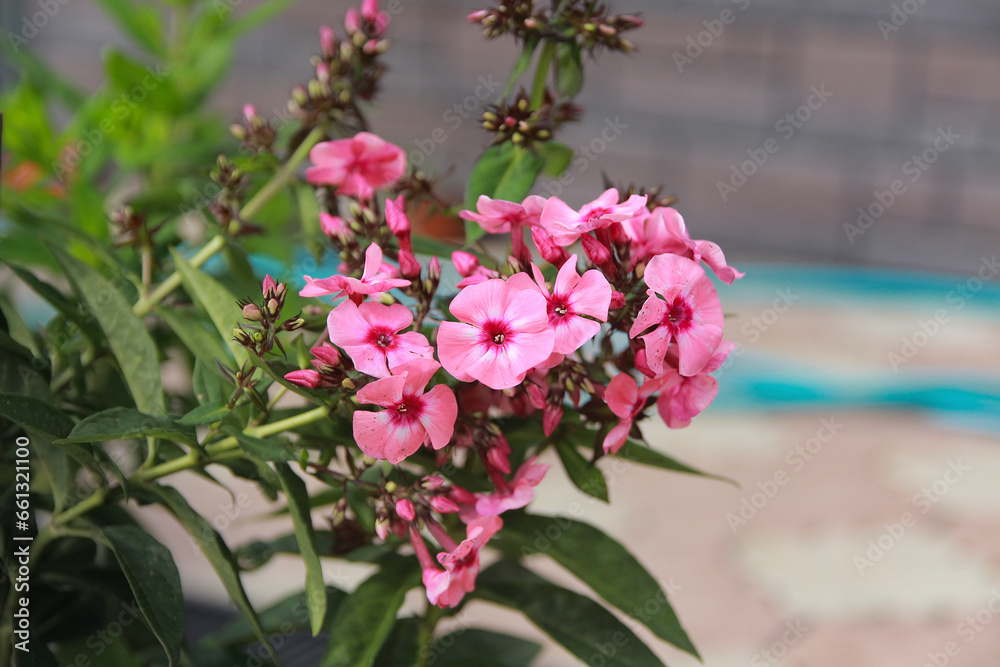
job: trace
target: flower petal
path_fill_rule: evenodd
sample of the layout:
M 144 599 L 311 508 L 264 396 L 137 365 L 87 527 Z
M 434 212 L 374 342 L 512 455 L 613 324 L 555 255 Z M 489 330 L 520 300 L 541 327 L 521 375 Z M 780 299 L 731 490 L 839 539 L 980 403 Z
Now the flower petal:
M 457 402 L 453 392 L 450 388 L 443 384 L 435 386 L 423 396 L 423 409 L 418 418 L 425 429 L 435 450 L 440 449 L 448 444 L 453 435 L 458 412 Z

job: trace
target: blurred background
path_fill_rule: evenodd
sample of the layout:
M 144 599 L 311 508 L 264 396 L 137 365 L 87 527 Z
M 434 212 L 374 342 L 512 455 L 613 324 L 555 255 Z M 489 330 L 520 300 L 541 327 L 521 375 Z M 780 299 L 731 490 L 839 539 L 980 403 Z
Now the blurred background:
M 561 139 L 589 158 L 571 166 L 567 182 L 545 181 L 537 190 L 579 207 L 600 192 L 603 171 L 616 183 L 659 184 L 676 196 L 693 237 L 717 241 L 747 278 L 719 292 L 728 313 L 727 336 L 742 345 L 719 375 L 721 392 L 715 404 L 683 432 L 652 426 L 650 441 L 691 464 L 736 479 L 743 487 L 629 468 L 611 475 L 613 504 L 586 503 L 585 517 L 623 540 L 659 578 L 708 665 L 897 666 L 1000 665 L 1000 353 L 1000 264 L 1000 5 L 994 0 L 785 0 L 691 1 L 616 0 L 615 10 L 642 12 L 646 26 L 632 35 L 640 51 L 632 57 L 608 56 L 587 71 L 583 122 L 569 127 Z M 403 147 L 457 200 L 472 162 L 489 141 L 475 119 L 500 92 L 516 50 L 504 39 L 486 42 L 464 16 L 486 3 L 438 0 L 399 0 L 388 31 L 393 43 L 384 91 L 371 118 L 374 131 Z M 243 103 L 252 102 L 265 117 L 281 119 L 291 84 L 307 80 L 319 24 L 339 22 L 347 2 L 302 0 L 241 40 L 232 74 L 210 105 L 226 123 L 237 120 Z M 129 43 L 91 0 L 67 0 L 30 42 L 30 49 L 86 89 L 101 85 L 104 49 Z M 146 515 L 175 549 L 189 595 L 211 601 L 225 599 L 200 556 L 168 518 Z M 288 559 L 248 577 L 252 596 L 265 604 L 300 585 L 300 569 Z M 583 496 L 553 474 L 539 490 L 538 511 L 558 513 Z M 493 623 L 538 639 L 538 631 L 514 614 L 476 602 L 467 610 L 477 624 Z M 232 542 L 260 533 L 251 516 L 269 511 L 265 500 L 257 499 L 226 527 Z M 3 1 L 4 34 L 38 10 L 35 0 Z M 224 516 L 225 494 L 208 488 L 198 506 L 207 516 Z M 364 569 L 331 566 L 331 578 L 348 589 L 363 579 Z M 537 664 L 556 667 L 575 663 L 549 644 Z M 693 660 L 659 645 L 658 652 L 671 665 L 695 665 Z M 536 564 L 567 585 L 580 587 L 543 562 Z M 17 79 L 7 66 L 2 83 Z

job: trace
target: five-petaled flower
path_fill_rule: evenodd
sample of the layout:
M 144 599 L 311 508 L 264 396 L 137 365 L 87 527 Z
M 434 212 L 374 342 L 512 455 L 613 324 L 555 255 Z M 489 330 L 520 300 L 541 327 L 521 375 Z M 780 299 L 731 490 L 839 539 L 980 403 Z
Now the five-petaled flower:
M 443 384 L 436 385 L 424 394 L 425 386 L 441 365 L 431 359 L 415 359 L 395 368 L 395 375 L 368 384 L 357 393 L 359 403 L 378 405 L 387 409 L 378 412 L 356 411 L 353 417 L 353 429 L 355 440 L 364 453 L 375 458 L 384 459 L 395 465 L 414 453 L 425 441 L 429 441 L 434 449 L 441 449 L 451 440 L 457 415 L 457 402 L 451 389 Z
M 479 552 L 482 548 L 502 526 L 502 520 L 496 515 L 479 518 L 467 525 L 467 538 L 453 548 L 437 554 L 437 561 L 446 569 L 440 570 L 427 556 L 426 547 L 418 534 L 415 539 L 411 529 L 411 538 L 422 566 L 422 579 L 430 602 L 442 608 L 456 607 L 466 593 L 473 592 L 480 565 Z
M 645 344 L 646 363 L 655 374 L 663 373 L 664 360 L 671 342 L 676 342 L 678 349 L 678 370 L 682 376 L 691 376 L 700 372 L 713 356 L 722 339 L 724 317 L 716 290 L 702 268 L 692 260 L 677 255 L 663 254 L 651 259 L 643 276 L 650 296 L 643 305 L 628 334 L 633 338 L 654 326 L 651 332 L 641 336 Z
M 360 132 L 351 138 L 319 143 L 310 150 L 310 159 L 314 166 L 307 168 L 306 177 L 311 184 L 336 186 L 338 194 L 370 200 L 376 189 L 393 183 L 403 175 L 406 167 L 406 156 L 403 150 L 373 134 L 366 132 Z
M 647 196 L 631 195 L 625 203 L 618 203 L 619 195 L 617 189 L 611 188 L 602 193 L 596 200 L 585 205 L 577 212 L 555 196 L 548 199 L 540 216 L 540 226 L 550 234 L 555 243 L 561 246 L 568 246 L 577 241 L 582 234 L 607 227 L 614 223 L 621 223 L 639 215 L 646 208 Z
M 603 448 L 606 453 L 615 454 L 624 445 L 631 430 L 635 419 L 643 410 L 648 398 L 660 390 L 667 380 L 666 376 L 652 379 L 645 379 L 641 388 L 632 376 L 627 373 L 620 373 L 610 381 L 605 391 L 604 400 L 613 413 L 620 418 L 620 422 L 607 435 L 603 443 Z
M 400 304 L 386 305 L 370 302 L 362 303 L 359 307 L 349 300 L 332 309 L 328 317 L 328 329 L 331 342 L 340 347 L 350 356 L 357 370 L 378 378 L 389 377 L 391 369 L 416 358 L 432 358 L 433 350 L 424 335 L 417 332 L 398 333 L 413 324 L 413 314 L 408 308 Z
M 612 289 L 607 279 L 597 270 L 586 271 L 582 277 L 577 272 L 577 256 L 573 255 L 560 267 L 551 294 L 539 268 L 532 264 L 533 275 L 540 291 L 546 299 L 549 324 L 555 333 L 553 352 L 560 354 L 571 354 L 592 338 L 600 331 L 600 322 L 607 321 Z
M 494 389 L 502 389 L 517 386 L 532 368 L 546 360 L 553 351 L 555 332 L 549 327 L 546 301 L 526 273 L 518 273 L 507 280 L 493 279 L 467 287 L 455 297 L 450 306 L 450 312 L 461 322 L 442 322 L 438 334 L 439 356 L 445 369 L 456 378 L 465 382 L 477 380 Z
M 315 279 L 307 275 L 303 277 L 308 285 L 298 293 L 304 297 L 313 297 L 333 295 L 335 299 L 346 295 L 357 304 L 361 303 L 365 296 L 376 293 L 385 292 L 396 287 L 406 286 L 410 284 L 409 280 L 397 278 L 394 267 L 382 263 L 382 249 L 373 242 L 366 251 L 366 258 L 362 277 L 360 279 L 341 275 L 336 275 L 323 279 Z

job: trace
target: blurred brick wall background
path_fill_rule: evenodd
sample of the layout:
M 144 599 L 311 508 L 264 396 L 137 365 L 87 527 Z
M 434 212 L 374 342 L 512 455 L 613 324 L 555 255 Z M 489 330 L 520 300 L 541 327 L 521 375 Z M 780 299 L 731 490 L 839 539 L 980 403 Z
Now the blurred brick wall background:
M 648 24 L 633 35 L 641 51 L 632 58 L 609 53 L 591 70 L 582 100 L 588 109 L 584 121 L 562 135 L 567 144 L 607 151 L 575 176 L 561 195 L 575 206 L 598 194 L 603 169 L 617 182 L 660 183 L 681 197 L 679 206 L 696 238 L 716 239 L 734 258 L 834 262 L 969 271 L 1000 244 L 1000 4 L 995 0 L 615 0 L 616 10 L 643 12 Z M 448 173 L 445 190 L 457 195 L 473 159 L 489 140 L 474 120 L 481 108 L 476 94 L 504 81 L 515 51 L 506 39 L 486 43 L 464 17 L 470 10 L 489 5 L 485 0 L 400 0 L 389 29 L 394 44 L 383 96 L 373 116 L 374 129 L 413 153 L 428 153 L 423 166 L 431 173 Z M 291 85 L 309 78 L 308 58 L 317 48 L 317 26 L 338 21 L 348 4 L 342 0 L 301 0 L 296 7 L 244 41 L 232 77 L 213 105 L 229 119 L 235 119 L 243 102 L 255 102 L 262 112 L 281 108 Z M 30 44 L 84 85 L 98 85 L 102 45 L 121 41 L 91 0 L 70 0 Z M 5 0 L 8 27 L 34 6 L 34 0 L 21 0 L 18 10 Z M 911 160 L 925 152 L 936 161 L 925 170 Z M 858 224 L 859 206 L 873 215 L 867 231 Z M 475 110 L 466 120 L 451 107 L 464 104 Z M 542 185 L 541 192 L 558 193 L 562 185 Z M 825 102 L 814 95 L 814 89 L 833 93 Z M 745 163 L 754 155 L 765 164 Z M 746 183 L 732 172 L 742 168 Z M 800 120 L 782 120 L 798 111 Z

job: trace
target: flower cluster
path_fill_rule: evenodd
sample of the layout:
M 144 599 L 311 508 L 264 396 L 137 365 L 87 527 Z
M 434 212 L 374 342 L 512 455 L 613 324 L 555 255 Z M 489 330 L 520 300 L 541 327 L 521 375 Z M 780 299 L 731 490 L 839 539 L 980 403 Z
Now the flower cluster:
M 321 143 L 312 149 L 308 181 L 334 191 L 356 215 L 353 221 L 323 213 L 320 226 L 345 260 L 337 274 L 320 278 L 306 276 L 301 295 L 331 302 L 324 344 L 312 348 L 312 368 L 287 373 L 287 380 L 306 387 L 345 392 L 357 449 L 369 458 L 385 460 L 403 470 L 423 469 L 423 478 L 386 483 L 378 489 L 376 533 L 382 538 L 409 539 L 422 567 L 428 600 L 443 607 L 455 606 L 473 588 L 482 548 L 502 526 L 501 513 L 528 505 L 548 468 L 530 457 L 512 472 L 512 449 L 500 425 L 503 419 L 539 417 L 547 445 L 573 424 L 595 431 L 594 458 L 619 452 L 653 403 L 669 428 L 683 428 L 714 399 L 718 386 L 711 373 L 719 368 L 733 347 L 723 339 L 723 315 L 716 290 L 703 265 L 729 285 L 740 276 L 713 242 L 692 239 L 680 214 L 673 208 L 651 205 L 646 195 L 622 195 L 613 187 L 577 209 L 556 197 L 529 196 L 518 203 L 481 196 L 475 208 L 460 213 L 492 234 L 510 235 L 509 255 L 501 259 L 466 250 L 452 253 L 458 293 L 439 293 L 441 270 L 437 257 L 424 264 L 414 254 L 405 197 L 379 199 L 378 194 L 401 178 L 406 164 L 403 150 L 364 131 L 351 138 Z M 451 469 L 480 465 L 492 483 L 492 490 L 473 493 L 446 480 Z M 452 538 L 456 518 L 464 527 L 464 540 Z M 434 557 L 426 539 L 433 538 L 439 549 Z

